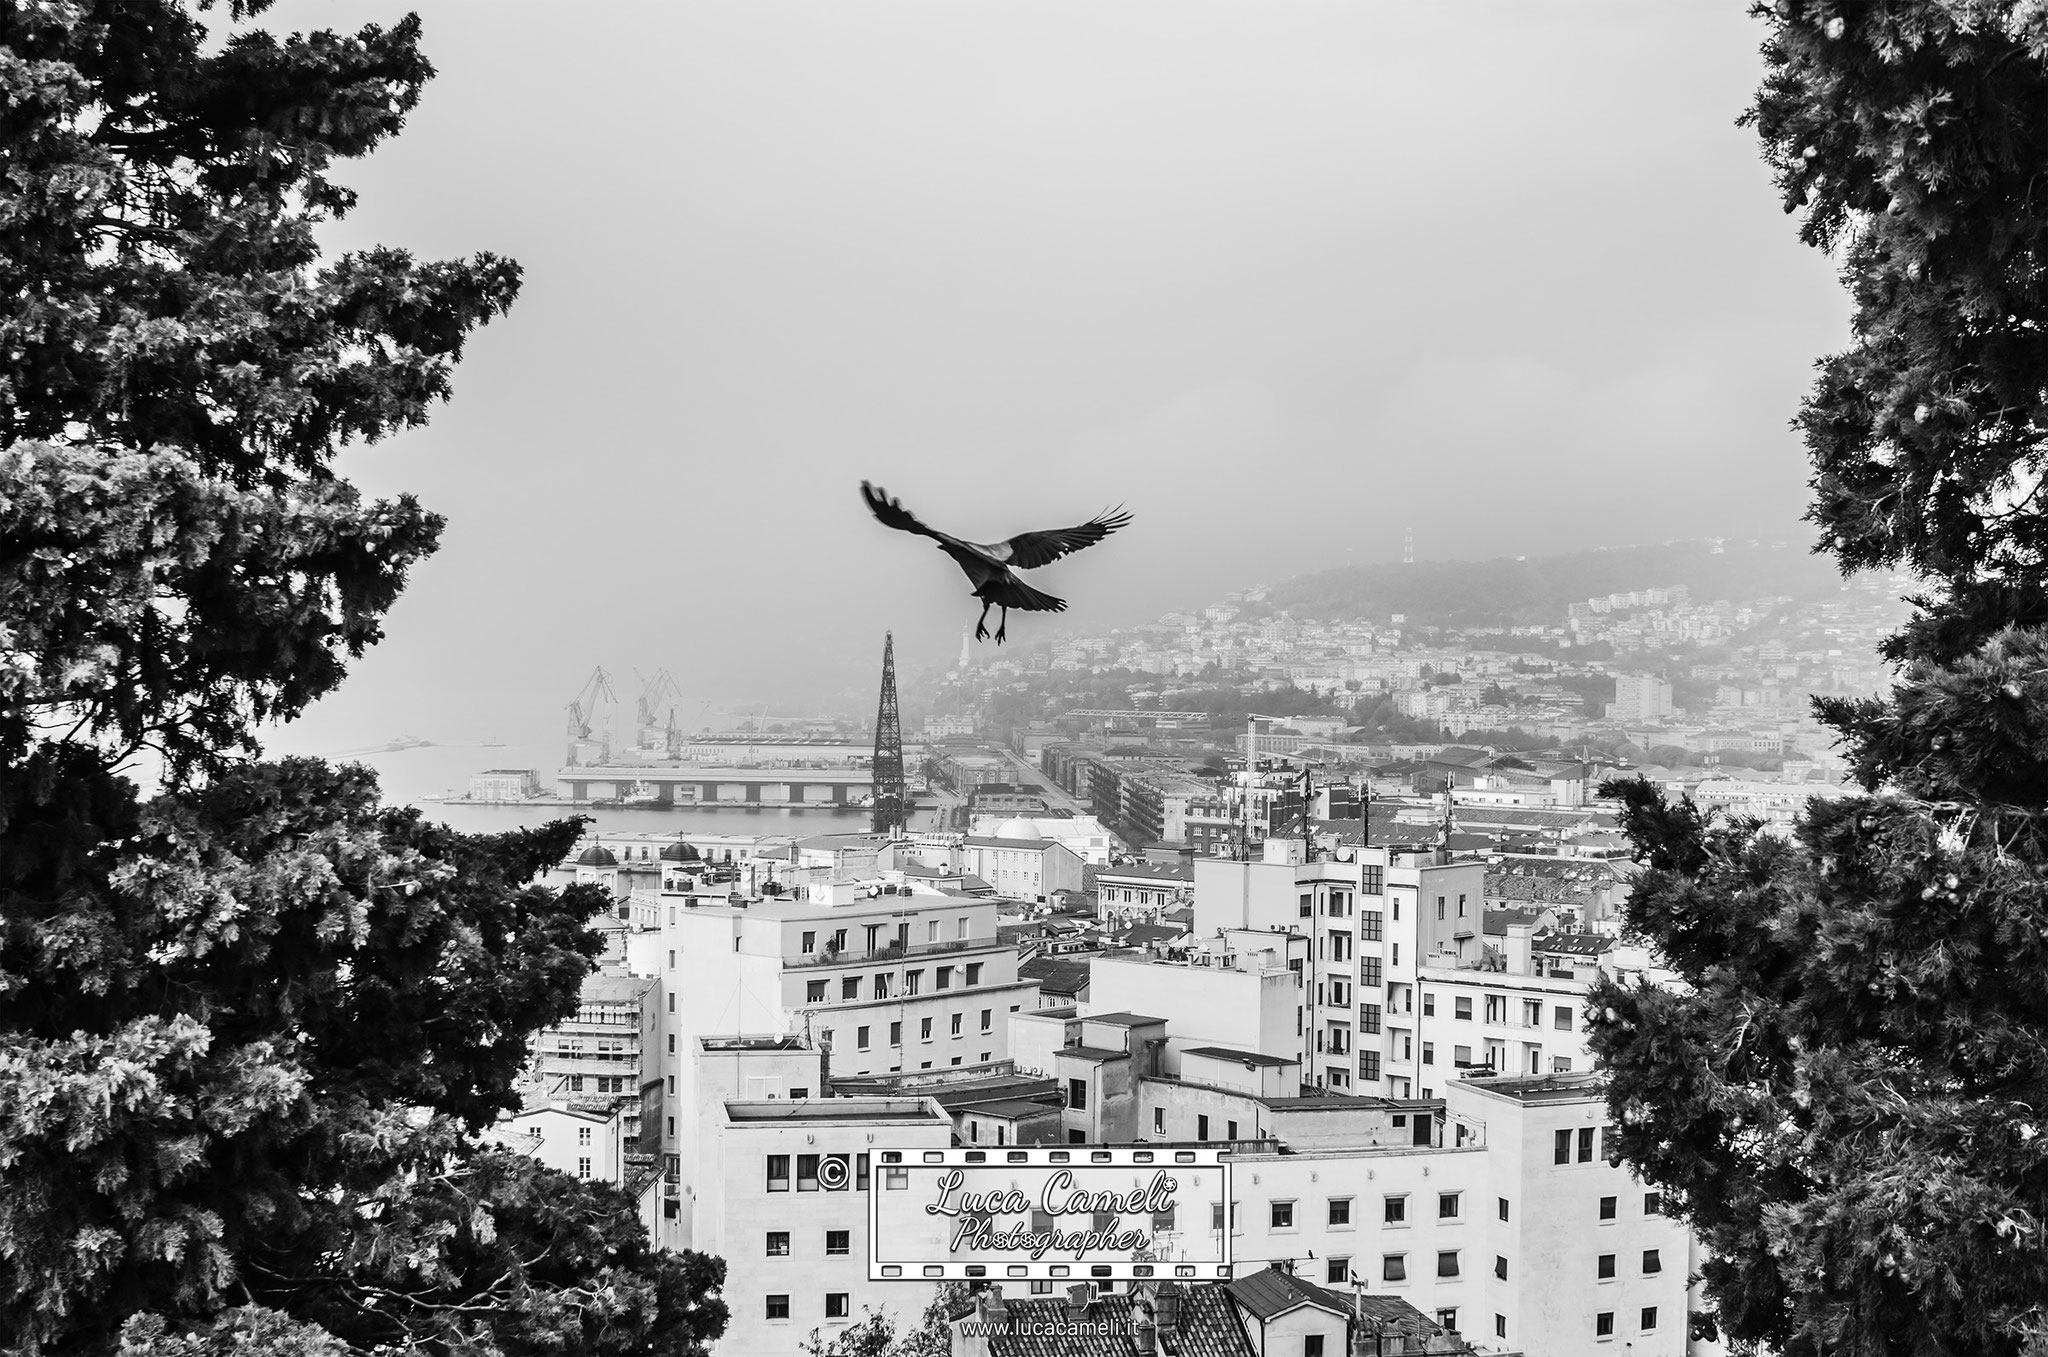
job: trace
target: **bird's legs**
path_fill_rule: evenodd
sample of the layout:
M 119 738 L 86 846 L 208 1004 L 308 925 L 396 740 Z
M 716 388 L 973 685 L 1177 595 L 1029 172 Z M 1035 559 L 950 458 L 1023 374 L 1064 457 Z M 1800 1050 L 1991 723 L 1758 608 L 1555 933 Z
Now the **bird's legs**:
M 974 636 L 977 641 L 987 640 L 989 634 L 985 624 L 986 615 L 992 603 L 985 600 L 984 605 L 978 620 Z
M 1007 606 L 1003 606 L 1002 613 L 995 636 L 997 644 L 1002 644 L 1006 637 L 1007 615 Z

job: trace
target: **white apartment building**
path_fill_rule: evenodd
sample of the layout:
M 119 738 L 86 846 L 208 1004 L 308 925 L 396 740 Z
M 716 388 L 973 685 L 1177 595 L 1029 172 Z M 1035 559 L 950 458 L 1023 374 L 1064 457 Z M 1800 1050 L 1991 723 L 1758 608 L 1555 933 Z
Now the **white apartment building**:
M 1616 698 L 1607 708 L 1608 719 L 1622 721 L 1649 721 L 1672 715 L 1675 711 L 1672 686 L 1668 681 L 1654 676 L 1621 674 L 1616 677 Z
M 519 1110 L 500 1119 L 491 1130 L 491 1139 L 554 1170 L 582 1180 L 622 1184 L 625 1180 L 625 1137 L 623 1108 L 602 1110 L 545 1101 L 530 1101 Z
M 878 1150 L 946 1149 L 952 1142 L 952 1120 L 929 1098 L 829 1098 L 788 1096 L 822 1086 L 826 1053 L 786 1037 L 718 1038 L 698 1044 L 692 1083 L 701 1093 L 690 1163 L 679 1171 L 678 1200 L 691 1246 L 725 1259 L 727 1272 L 721 1293 L 729 1308 L 729 1325 L 712 1350 L 738 1357 L 797 1357 L 814 1332 L 825 1341 L 872 1309 L 894 1312 L 900 1325 L 915 1325 L 932 1292 L 904 1281 L 868 1281 L 867 1196 Z M 938 1257 L 946 1251 L 942 1219 L 933 1216 L 932 1238 L 924 1242 Z
M 672 1180 L 682 1159 L 695 1153 L 690 1110 L 700 1106 L 692 1044 L 704 1038 L 768 1034 L 806 1037 L 827 1053 L 834 1075 L 861 1075 L 972 1066 L 1008 1058 L 1009 1015 L 1038 1008 L 1037 981 L 1019 979 L 1017 949 L 996 939 L 996 902 L 871 881 L 835 881 L 805 886 L 803 899 L 788 896 L 735 900 L 723 895 L 663 895 L 661 932 L 663 1151 Z M 789 1097 L 821 1095 L 823 1079 L 788 1089 Z M 674 1242 L 696 1248 L 685 1226 Z
M 1687 1352 L 1687 1280 L 1693 1264 L 1689 1231 L 1660 1212 L 1657 1195 L 1605 1159 L 1605 1103 L 1598 1083 L 1585 1075 L 1472 1077 L 1448 1082 L 1442 1119 L 1428 1144 L 1403 1143 L 1399 1128 L 1376 1144 L 1296 1144 L 1284 1131 L 1272 1150 L 1241 1148 L 1231 1154 L 1233 1261 L 1241 1275 L 1273 1262 L 1291 1262 L 1298 1276 L 1343 1290 L 1355 1273 L 1370 1293 L 1399 1296 L 1483 1350 L 1511 1350 L 1533 1357 L 1577 1357 L 1612 1352 L 1618 1357 L 1680 1357 Z M 1393 1104 L 1372 1121 L 1428 1116 Z

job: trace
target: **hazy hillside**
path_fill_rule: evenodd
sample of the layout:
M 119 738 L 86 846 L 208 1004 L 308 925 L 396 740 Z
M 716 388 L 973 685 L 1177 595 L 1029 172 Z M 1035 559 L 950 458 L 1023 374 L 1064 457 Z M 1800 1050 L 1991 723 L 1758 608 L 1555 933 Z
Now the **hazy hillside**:
M 1718 554 L 1706 542 L 1685 542 L 1528 558 L 1379 564 L 1341 568 L 1299 577 L 1271 586 L 1266 603 L 1318 618 L 1380 620 L 1399 612 L 1418 622 L 1478 625 L 1561 621 L 1569 604 L 1589 597 L 1656 587 L 1687 585 L 1695 602 L 1777 595 L 1800 597 L 1835 590 L 1842 581 L 1830 558 L 1815 556 L 1794 545 L 1775 549 L 1730 543 Z

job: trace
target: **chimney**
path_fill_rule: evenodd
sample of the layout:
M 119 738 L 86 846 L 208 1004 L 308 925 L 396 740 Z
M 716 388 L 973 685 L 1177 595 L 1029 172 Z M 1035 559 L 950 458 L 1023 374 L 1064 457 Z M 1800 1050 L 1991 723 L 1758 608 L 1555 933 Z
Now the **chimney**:
M 1092 1283 L 1083 1282 L 1067 1287 L 1066 1313 L 1069 1320 L 1079 1322 L 1086 1320 L 1089 1308 L 1094 1298 L 1094 1288 Z
M 1002 1288 L 999 1284 L 991 1286 L 979 1296 L 980 1318 L 993 1327 L 1001 1327 L 1007 1324 L 1009 1314 L 1003 1298 Z

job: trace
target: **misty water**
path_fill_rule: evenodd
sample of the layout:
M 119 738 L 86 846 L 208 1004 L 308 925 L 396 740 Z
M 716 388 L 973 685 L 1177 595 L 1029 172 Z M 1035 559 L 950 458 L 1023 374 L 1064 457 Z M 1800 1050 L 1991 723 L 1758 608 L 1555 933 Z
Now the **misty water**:
M 607 832 L 681 832 L 736 834 L 806 834 L 844 832 L 865 827 L 867 812 L 855 809 L 765 807 L 756 809 L 729 807 L 665 810 L 533 804 L 475 805 L 444 804 L 430 798 L 464 795 L 470 775 L 489 769 L 537 769 L 543 788 L 552 788 L 564 752 L 557 743 L 528 745 L 430 745 L 395 751 L 330 757 L 331 761 L 361 763 L 376 769 L 387 802 L 420 805 L 431 818 L 467 832 L 490 832 L 533 826 L 574 814 L 593 818 L 598 829 Z

